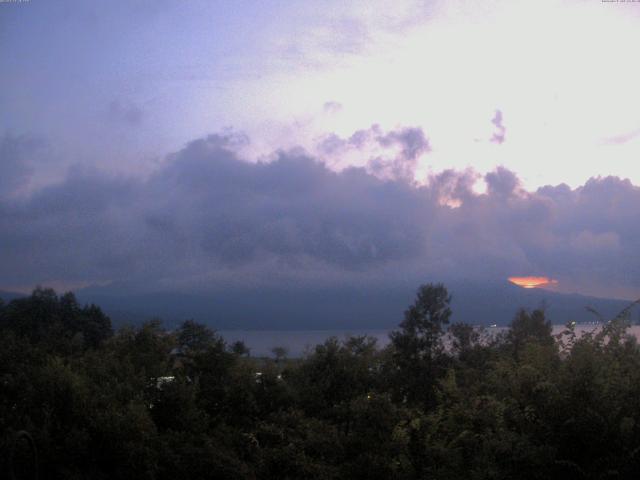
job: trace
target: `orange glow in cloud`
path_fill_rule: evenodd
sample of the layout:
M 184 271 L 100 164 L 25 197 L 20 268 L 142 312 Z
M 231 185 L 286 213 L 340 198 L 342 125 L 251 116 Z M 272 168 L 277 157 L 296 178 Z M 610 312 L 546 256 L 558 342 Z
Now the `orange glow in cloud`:
M 512 283 L 521 287 L 529 289 L 553 285 L 556 285 L 559 281 L 542 276 L 541 277 L 535 276 L 527 276 L 525 277 L 509 277 L 508 280 Z

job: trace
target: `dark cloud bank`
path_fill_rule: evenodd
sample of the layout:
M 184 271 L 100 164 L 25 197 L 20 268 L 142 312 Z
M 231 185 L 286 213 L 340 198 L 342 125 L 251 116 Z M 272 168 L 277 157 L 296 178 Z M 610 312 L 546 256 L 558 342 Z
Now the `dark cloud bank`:
M 623 296 L 640 291 L 640 188 L 618 177 L 590 179 L 583 187 L 547 186 L 532 192 L 523 191 L 515 174 L 502 167 L 484 176 L 488 192 L 479 195 L 471 189 L 479 174 L 472 171 L 445 171 L 431 178 L 427 186 L 418 186 L 402 173 L 393 178 L 381 178 L 373 168 L 349 168 L 337 174 L 318 160 L 296 151 L 275 153 L 270 161 L 250 163 L 240 160 L 234 150 L 235 139 L 214 135 L 193 142 L 166 159 L 164 165 L 146 179 L 111 176 L 97 170 L 71 169 L 63 182 L 18 195 L 19 183 L 28 181 L 29 167 L 20 162 L 31 146 L 23 139 L 5 136 L 0 146 L 2 171 L 8 173 L 0 187 L 0 284 L 7 287 L 55 282 L 108 285 L 102 288 L 84 291 L 115 297 L 123 292 L 153 301 L 167 313 L 177 297 L 162 296 L 164 291 L 183 296 L 181 301 L 195 303 L 193 294 L 215 300 L 216 305 L 235 305 L 246 317 L 261 318 L 260 305 L 270 305 L 274 317 L 301 314 L 324 303 L 323 315 L 344 318 L 363 313 L 353 305 L 368 303 L 378 310 L 407 301 L 420 282 L 439 280 L 478 285 L 501 284 L 511 275 L 547 275 L 576 290 Z M 418 152 L 428 151 L 428 143 L 420 130 L 406 130 L 384 134 L 368 132 L 379 142 L 402 143 L 401 158 L 413 163 Z

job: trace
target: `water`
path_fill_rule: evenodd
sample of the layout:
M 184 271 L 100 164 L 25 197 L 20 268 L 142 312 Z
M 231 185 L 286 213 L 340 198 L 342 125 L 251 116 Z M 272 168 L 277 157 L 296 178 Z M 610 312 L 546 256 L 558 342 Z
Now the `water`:
M 312 349 L 334 335 L 341 341 L 350 336 L 367 335 L 377 338 L 379 348 L 383 347 L 389 343 L 388 335 L 391 330 L 318 330 L 296 331 L 275 331 L 269 330 L 263 331 L 249 330 L 245 331 L 234 330 L 217 332 L 229 343 L 239 340 L 243 341 L 250 350 L 252 356 L 272 356 L 271 348 L 278 347 L 286 348 L 290 357 L 298 357 L 303 355 L 307 349 Z
M 275 347 L 285 347 L 289 357 L 301 357 L 305 352 L 333 336 L 342 341 L 349 336 L 366 335 L 376 338 L 378 347 L 383 347 L 389 344 L 389 334 L 392 330 L 327 330 L 283 331 L 267 330 L 263 331 L 253 330 L 231 330 L 218 332 L 229 343 L 239 340 L 243 341 L 250 350 L 252 356 L 272 356 L 271 350 Z M 578 324 L 575 330 L 578 335 L 601 328 L 597 325 L 589 324 Z M 633 326 L 627 331 L 640 340 L 640 326 Z M 506 327 L 487 327 L 486 331 L 490 333 L 497 333 L 506 329 Z M 565 329 L 565 325 L 554 325 L 553 330 L 553 335 L 559 334 Z

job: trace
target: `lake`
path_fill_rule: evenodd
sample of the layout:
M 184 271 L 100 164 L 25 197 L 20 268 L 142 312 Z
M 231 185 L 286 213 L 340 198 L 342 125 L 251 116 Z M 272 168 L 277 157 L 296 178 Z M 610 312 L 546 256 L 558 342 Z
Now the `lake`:
M 379 347 L 385 347 L 389 342 L 389 334 L 391 330 L 298 330 L 293 331 L 257 330 L 223 330 L 217 332 L 229 343 L 239 340 L 243 341 L 250 350 L 252 356 L 272 356 L 271 349 L 275 347 L 285 347 L 290 357 L 298 357 L 303 355 L 307 349 L 312 349 L 316 345 L 322 343 L 327 339 L 334 336 L 341 340 L 349 336 L 362 335 L 368 335 L 377 339 Z M 597 324 L 578 324 L 575 329 L 578 335 L 600 328 Z M 628 331 L 640 339 L 640 326 L 632 326 Z M 506 327 L 486 327 L 488 333 L 497 333 L 506 329 Z M 554 325 L 552 334 L 558 334 L 565 329 L 565 325 Z

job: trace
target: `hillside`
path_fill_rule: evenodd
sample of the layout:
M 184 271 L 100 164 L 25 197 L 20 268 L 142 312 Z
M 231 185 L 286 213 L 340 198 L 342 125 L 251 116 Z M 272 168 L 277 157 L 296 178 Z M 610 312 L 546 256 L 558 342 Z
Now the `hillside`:
M 208 294 L 168 292 L 132 293 L 117 287 L 85 288 L 76 292 L 82 302 L 92 302 L 101 306 L 112 318 L 115 324 L 134 323 L 153 317 L 161 317 L 169 326 L 190 317 L 217 329 L 311 330 L 332 329 L 376 329 L 393 328 L 400 321 L 403 312 L 415 294 L 415 288 L 378 289 L 268 290 L 227 290 Z M 593 307 L 606 318 L 612 317 L 627 305 L 626 301 L 591 297 L 574 294 L 564 294 L 538 289 L 523 289 L 506 282 L 481 285 L 470 282 L 446 282 L 452 296 L 453 321 L 470 323 L 474 325 L 509 324 L 518 308 L 532 309 L 544 306 L 552 323 L 565 323 L 569 320 L 580 322 L 594 321 L 596 317 L 585 309 Z

